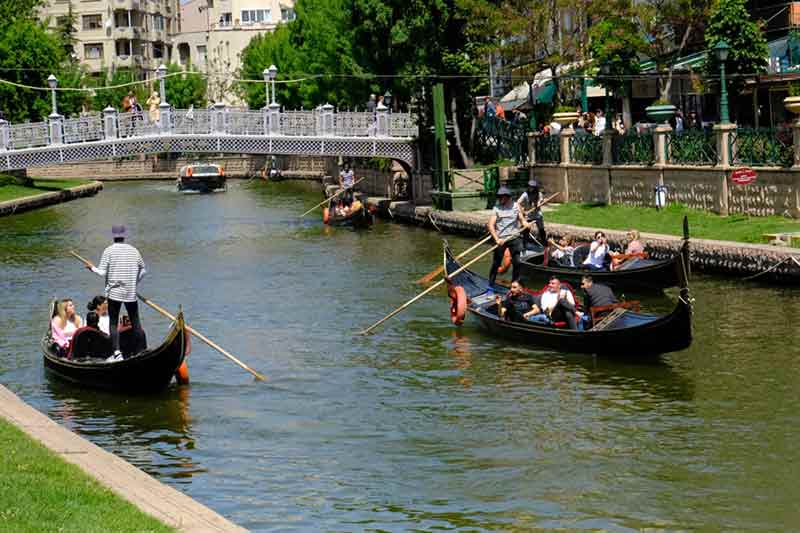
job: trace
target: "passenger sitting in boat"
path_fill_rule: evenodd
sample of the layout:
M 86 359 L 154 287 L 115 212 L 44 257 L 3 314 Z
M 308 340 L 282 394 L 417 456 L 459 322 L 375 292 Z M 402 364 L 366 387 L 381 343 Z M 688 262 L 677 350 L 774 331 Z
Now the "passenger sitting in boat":
M 548 242 L 553 249 L 550 254 L 551 259 L 555 260 L 559 264 L 567 266 L 574 266 L 573 261 L 573 253 L 575 248 L 573 247 L 574 238 L 568 234 L 563 236 L 557 244 L 551 237 Z
M 75 311 L 74 302 L 70 299 L 62 299 L 56 304 L 51 322 L 51 336 L 54 343 L 58 346 L 61 353 L 66 354 L 71 340 L 75 331 L 82 326 L 82 319 Z
M 568 328 L 573 330 L 577 329 L 576 318 L 582 316 L 581 313 L 577 312 L 575 300 L 570 290 L 562 287 L 560 280 L 556 277 L 552 277 L 549 282 L 546 291 L 540 295 L 540 307 L 543 312 L 548 315 L 550 319 L 553 323 L 562 322 L 566 322 Z
M 584 308 L 590 315 L 592 307 L 606 306 L 619 303 L 613 292 L 608 286 L 598 283 L 594 283 L 593 279 L 591 275 L 583 275 L 581 283 L 581 287 L 584 292 Z M 606 312 L 597 315 L 603 317 Z
M 495 300 L 498 306 L 498 316 L 513 321 L 521 321 L 541 312 L 535 296 L 524 290 L 522 284 L 518 281 L 513 281 L 510 288 L 504 297 L 496 296 Z
M 86 316 L 86 327 L 94 329 L 99 331 L 99 316 L 97 312 L 93 311 L 89 311 Z
M 636 256 L 640 256 L 645 253 L 644 246 L 640 240 L 640 235 L 637 230 L 631 229 L 626 234 L 628 241 L 625 251 L 621 253 L 619 252 L 610 251 L 609 254 L 612 258 L 612 269 L 625 261 L 633 261 L 637 260 Z
M 582 267 L 594 270 L 606 270 L 606 256 L 608 255 L 609 249 L 606 236 L 602 231 L 597 231 L 593 241 L 590 246 L 589 254 L 583 262 Z
M 97 328 L 105 334 L 110 334 L 109 327 L 108 304 L 107 297 L 100 295 L 93 298 L 87 305 L 87 309 L 96 313 L 99 318 L 99 324 Z M 89 314 L 87 314 L 87 323 L 88 321 Z

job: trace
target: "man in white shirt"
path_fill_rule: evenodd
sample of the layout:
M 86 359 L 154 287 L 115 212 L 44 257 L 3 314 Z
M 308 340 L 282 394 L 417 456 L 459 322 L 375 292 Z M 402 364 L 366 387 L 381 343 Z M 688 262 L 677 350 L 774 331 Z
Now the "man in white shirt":
M 552 322 L 566 322 L 569 329 L 576 330 L 576 326 L 576 307 L 574 297 L 569 289 L 563 288 L 559 279 L 555 277 L 552 277 L 545 292 L 540 295 L 540 309 L 549 316 Z
M 606 118 L 604 115 L 602 110 L 596 110 L 596 118 L 595 122 L 594 135 L 598 136 L 602 135 L 602 133 L 606 127 Z

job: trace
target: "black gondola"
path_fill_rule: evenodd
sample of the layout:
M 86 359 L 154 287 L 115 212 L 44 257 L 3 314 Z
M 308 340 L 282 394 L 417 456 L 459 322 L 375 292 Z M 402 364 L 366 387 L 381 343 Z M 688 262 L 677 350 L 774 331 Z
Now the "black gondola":
M 681 262 L 689 266 L 689 244 L 688 221 L 684 217 L 684 238 L 680 251 L 667 260 L 657 260 L 638 258 L 624 263 L 615 270 L 588 270 L 583 268 L 546 262 L 548 250 L 523 259 L 520 266 L 521 277 L 526 280 L 544 278 L 554 275 L 571 283 L 578 284 L 583 275 L 590 274 L 595 281 L 619 289 L 659 290 L 680 285 Z M 588 250 L 589 244 L 576 248 L 574 256 L 576 264 L 580 264 Z
M 474 315 L 488 331 L 528 345 L 547 348 L 562 352 L 628 357 L 651 357 L 655 355 L 682 350 L 690 346 L 692 339 L 691 319 L 692 311 L 686 276 L 681 274 L 679 302 L 670 314 L 663 316 L 650 315 L 626 310 L 586 331 L 569 329 L 527 321 L 509 321 L 498 316 L 495 296 L 505 294 L 509 289 L 500 285 L 491 286 L 486 278 L 466 270 L 449 277 L 451 300 L 451 315 L 457 315 L 459 305 L 463 306 L 467 313 Z M 447 273 L 456 272 L 461 266 L 446 246 L 445 253 L 445 268 Z M 457 323 L 462 319 L 456 316 L 453 321 Z
M 334 214 L 334 209 L 325 208 L 323 212 L 323 220 L 325 224 L 333 226 L 348 226 L 356 228 L 365 228 L 373 225 L 373 215 L 366 206 L 362 205 L 359 209 L 349 214 L 343 216 Z
M 189 336 L 185 326 L 183 314 L 179 313 L 161 345 L 155 348 L 137 351 L 135 347 L 137 343 L 132 331 L 122 331 L 120 335 L 120 346 L 125 358 L 118 361 L 105 361 L 111 350 L 110 339 L 106 335 L 96 331 L 77 332 L 73 340 L 73 352 L 71 358 L 61 356 L 52 341 L 49 328 L 41 343 L 45 368 L 47 372 L 63 380 L 87 387 L 129 392 L 145 392 L 161 390 L 167 387 L 189 351 Z

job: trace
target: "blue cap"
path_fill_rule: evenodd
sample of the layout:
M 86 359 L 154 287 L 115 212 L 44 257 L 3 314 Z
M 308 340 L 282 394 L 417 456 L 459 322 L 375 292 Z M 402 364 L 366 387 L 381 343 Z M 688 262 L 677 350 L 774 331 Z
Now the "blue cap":
M 496 194 L 496 196 L 512 196 L 512 194 L 509 188 L 505 186 L 501 186 L 498 190 Z

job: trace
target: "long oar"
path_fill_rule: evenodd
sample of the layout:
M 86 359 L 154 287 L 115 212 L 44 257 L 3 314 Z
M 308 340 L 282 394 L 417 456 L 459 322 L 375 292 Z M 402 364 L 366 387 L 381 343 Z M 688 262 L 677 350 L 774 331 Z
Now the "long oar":
M 328 198 L 322 202 L 316 205 L 307 211 L 300 215 L 301 218 L 313 211 L 324 204 L 329 202 L 344 192 L 354 187 L 366 178 L 366 176 L 358 180 L 352 185 L 348 187 L 344 188 L 335 194 Z
M 266 377 L 248 366 L 242 362 L 237 358 L 209 339 L 187 324 L 185 324 L 186 329 L 199 338 L 204 342 L 221 353 L 235 363 L 252 374 L 257 379 L 262 381 L 266 380 Z M 171 320 L 175 321 L 177 318 L 153 302 L 137 293 L 138 298 L 146 304 L 158 312 Z M 71 254 L 89 267 L 94 266 L 91 262 L 78 254 L 74 251 L 70 251 Z
M 447 278 L 443 278 L 423 291 L 377 322 L 360 332 L 361 336 L 369 333 L 375 328 L 390 318 L 396 315 L 424 296 L 440 286 L 445 282 Z M 470 266 L 490 253 L 500 246 L 500 244 L 496 244 L 480 254 L 447 276 L 450 277 L 462 272 Z M 504 243 L 519 237 L 520 233 L 516 234 L 505 240 Z
M 444 266 L 441 266 L 436 269 L 428 273 L 417 281 L 418 284 L 426 284 L 432 282 L 433 280 L 444 272 Z M 491 234 L 479 242 L 466 250 L 455 257 L 456 260 L 461 259 L 479 247 L 492 239 Z M 561 193 L 558 192 L 551 195 L 537 204 L 537 206 L 533 207 L 525 212 L 526 215 L 544 205 Z

